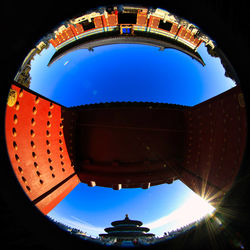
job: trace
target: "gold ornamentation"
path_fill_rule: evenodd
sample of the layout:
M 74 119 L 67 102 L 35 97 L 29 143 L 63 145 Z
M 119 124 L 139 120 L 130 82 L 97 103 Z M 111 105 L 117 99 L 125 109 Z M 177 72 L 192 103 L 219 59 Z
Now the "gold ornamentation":
M 15 105 L 17 98 L 17 91 L 13 89 L 10 89 L 8 97 L 7 103 L 9 107 L 13 107 Z

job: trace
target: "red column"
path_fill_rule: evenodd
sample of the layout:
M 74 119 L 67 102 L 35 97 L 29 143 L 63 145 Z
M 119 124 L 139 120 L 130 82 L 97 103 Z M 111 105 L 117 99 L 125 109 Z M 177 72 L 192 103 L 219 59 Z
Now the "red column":
M 75 37 L 77 36 L 77 32 L 74 26 L 75 25 L 71 25 L 71 23 L 69 26 L 71 30 Z
M 107 27 L 107 23 L 106 19 L 104 15 L 102 15 L 101 18 L 102 18 L 103 26 L 106 27 Z
M 179 36 L 183 28 L 183 26 L 181 26 L 178 30 L 176 34 L 176 36 Z

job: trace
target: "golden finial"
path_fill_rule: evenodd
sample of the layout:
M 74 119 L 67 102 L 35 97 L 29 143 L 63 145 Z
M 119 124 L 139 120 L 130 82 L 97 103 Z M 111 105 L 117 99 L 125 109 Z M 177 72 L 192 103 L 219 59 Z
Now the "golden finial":
M 9 107 L 13 107 L 15 105 L 17 98 L 17 91 L 13 89 L 10 89 L 8 97 L 7 103 Z

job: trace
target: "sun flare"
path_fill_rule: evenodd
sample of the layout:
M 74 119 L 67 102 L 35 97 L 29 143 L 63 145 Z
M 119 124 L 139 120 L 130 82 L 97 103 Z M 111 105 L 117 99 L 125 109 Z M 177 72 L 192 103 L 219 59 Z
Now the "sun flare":
M 194 193 L 192 193 L 185 203 L 179 208 L 170 214 L 150 223 L 146 225 L 152 229 L 154 229 L 162 227 L 169 227 L 167 226 L 171 224 L 172 226 L 172 230 L 182 227 L 197 221 L 210 214 L 211 216 L 215 209 L 213 206 L 209 204 L 209 202 L 202 198 L 198 195 Z
M 188 220 L 196 221 L 205 216 L 214 212 L 215 208 L 211 205 L 210 206 L 209 202 L 194 193 L 195 194 L 192 194 L 188 200 L 183 206 L 183 210 L 182 210 L 185 215 L 185 219 Z

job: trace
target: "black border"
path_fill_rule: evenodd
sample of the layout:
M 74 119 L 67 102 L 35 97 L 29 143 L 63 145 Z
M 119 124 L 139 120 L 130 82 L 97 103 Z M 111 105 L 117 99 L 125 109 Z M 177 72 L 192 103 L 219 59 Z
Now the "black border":
M 121 4 L 126 2 L 106 0 L 98 1 L 90 1 L 72 2 L 54 1 L 44 2 L 6 1 L 1 5 L 2 25 L 1 39 L 4 43 L 2 47 L 2 64 L 1 99 L 1 178 L 0 185 L 1 239 L 2 249 L 93 249 L 102 247 L 89 242 L 78 239 L 61 230 L 43 216 L 30 202 L 20 187 L 11 168 L 7 152 L 4 135 L 4 126 L 5 106 L 9 88 L 20 65 L 29 51 L 43 35 L 49 32 L 67 18 L 71 18 L 93 8 L 113 4 Z M 249 116 L 249 92 L 248 88 L 249 82 L 248 78 L 249 72 L 249 31 L 248 12 L 249 8 L 246 1 L 219 0 L 201 1 L 196 0 L 182 1 L 151 1 L 132 1 L 132 4 L 163 8 L 184 18 L 197 25 L 216 41 L 218 45 L 229 59 L 238 75 L 241 87 L 245 96 L 248 118 Z M 222 206 L 230 213 L 226 216 L 228 236 L 220 234 L 216 236 L 217 245 L 224 249 L 236 249 L 229 241 L 234 239 L 234 235 L 241 239 L 246 249 L 250 242 L 249 236 L 250 186 L 249 136 L 248 135 L 246 149 L 239 175 L 232 189 L 227 195 Z M 156 249 L 214 249 L 215 245 L 212 245 L 205 232 L 199 232 L 183 237 L 179 240 L 171 241 L 145 248 Z

